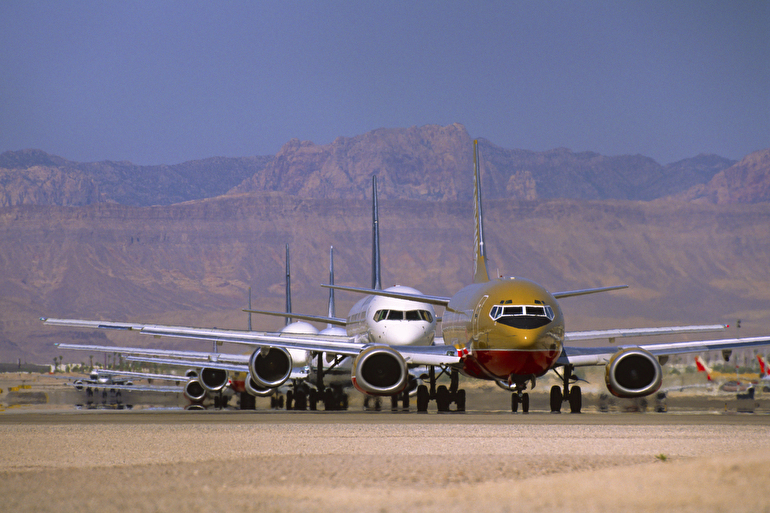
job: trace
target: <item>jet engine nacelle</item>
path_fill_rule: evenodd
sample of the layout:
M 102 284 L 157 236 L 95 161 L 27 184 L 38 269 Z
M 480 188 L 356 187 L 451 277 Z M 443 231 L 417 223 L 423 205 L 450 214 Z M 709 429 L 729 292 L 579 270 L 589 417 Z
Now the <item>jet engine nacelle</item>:
M 225 388 L 229 381 L 229 374 L 227 370 L 211 368 L 207 368 L 203 367 L 200 371 L 198 379 L 200 383 L 206 391 L 213 393 L 219 392 Z
M 288 350 L 281 348 L 277 348 L 259 347 L 254 351 L 249 360 L 249 369 L 251 378 L 260 388 L 275 388 L 283 384 L 290 377 L 293 365 L 292 358 Z
M 258 397 L 267 397 L 273 394 L 275 390 L 273 388 L 269 388 L 261 386 L 251 377 L 251 373 L 248 373 L 244 383 L 244 387 L 247 393 L 253 396 Z
M 613 355 L 606 367 L 605 380 L 607 388 L 614 396 L 622 398 L 630 398 L 647 396 L 656 392 L 662 384 L 662 369 L 656 357 L 646 350 L 639 348 L 629 348 L 620 351 Z
M 183 393 L 187 399 L 194 403 L 198 403 L 202 402 L 205 398 L 207 394 L 206 390 L 197 379 L 190 379 L 185 385 Z
M 354 360 L 351 375 L 352 383 L 359 391 L 371 395 L 391 395 L 399 393 L 404 390 L 408 383 L 409 376 L 406 364 L 400 353 L 388 346 L 375 345 L 363 350 Z

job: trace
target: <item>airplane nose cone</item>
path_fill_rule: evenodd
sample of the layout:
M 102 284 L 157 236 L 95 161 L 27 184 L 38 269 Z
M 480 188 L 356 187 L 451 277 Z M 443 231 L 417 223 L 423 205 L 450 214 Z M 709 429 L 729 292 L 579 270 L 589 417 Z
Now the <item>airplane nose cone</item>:
M 389 325 L 385 326 L 384 334 L 391 345 L 426 345 L 430 343 L 429 336 L 423 322 L 409 322 L 397 321 Z

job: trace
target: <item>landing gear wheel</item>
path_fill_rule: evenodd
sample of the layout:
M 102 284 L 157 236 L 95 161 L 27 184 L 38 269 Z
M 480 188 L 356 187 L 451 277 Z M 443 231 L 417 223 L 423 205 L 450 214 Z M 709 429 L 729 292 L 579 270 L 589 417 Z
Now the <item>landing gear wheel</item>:
M 519 397 L 517 393 L 512 393 L 511 398 L 511 409 L 514 414 L 518 411 L 519 401 Z
M 446 386 L 442 385 L 438 387 L 436 395 L 436 400 L 437 408 L 439 412 L 445 412 L 449 411 L 449 407 L 450 401 L 449 392 Z
M 409 391 L 405 390 L 403 393 L 402 406 L 404 411 L 409 411 L 410 403 L 410 398 Z
M 569 398 L 570 409 L 571 413 L 581 413 L 582 405 L 582 394 L 580 386 L 573 386 L 570 391 Z
M 550 388 L 550 405 L 551 413 L 560 413 L 561 407 L 563 400 L 563 396 L 562 391 L 560 386 L 555 385 Z
M 429 394 L 428 389 L 426 385 L 419 385 L 417 391 L 417 412 L 427 412 L 429 401 Z
M 317 403 L 319 399 L 319 394 L 314 390 L 310 390 L 309 395 L 309 408 L 312 412 L 313 411 L 317 410 Z
M 391 411 L 394 412 L 398 411 L 399 399 L 399 394 L 395 394 L 391 396 L 390 395 L 391 403 Z
M 529 405 L 530 401 L 529 394 L 527 393 L 523 393 L 525 394 L 522 394 L 521 402 L 522 406 L 522 413 L 528 413 L 529 411 Z
M 294 410 L 298 410 L 303 411 L 307 409 L 307 397 L 304 391 L 298 391 L 293 395 L 295 395 L 294 400 Z
M 456 399 L 456 412 L 465 412 L 466 398 L 466 393 L 464 389 L 457 390 Z
M 293 391 L 289 390 L 286 394 L 286 410 L 293 410 L 294 395 Z

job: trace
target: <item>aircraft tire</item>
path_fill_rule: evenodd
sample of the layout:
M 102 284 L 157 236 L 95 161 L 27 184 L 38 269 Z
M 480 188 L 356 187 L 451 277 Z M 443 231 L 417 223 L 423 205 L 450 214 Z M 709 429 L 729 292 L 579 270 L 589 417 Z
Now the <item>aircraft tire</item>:
M 292 409 L 299 411 L 303 411 L 307 409 L 307 396 L 304 391 L 295 391 L 294 398 L 294 408 Z
M 560 413 L 563 400 L 563 396 L 562 391 L 560 386 L 555 385 L 551 387 L 550 394 L 550 405 L 551 413 Z
M 409 411 L 410 403 L 410 398 L 409 393 L 406 389 L 403 393 L 402 405 L 404 411 Z
M 438 387 L 436 394 L 436 400 L 437 408 L 439 412 L 445 412 L 449 411 L 449 407 L 450 401 L 449 392 L 446 386 L 442 385 Z
M 522 413 L 528 413 L 529 411 L 530 401 L 529 394 L 525 392 L 522 396 L 522 402 L 521 400 L 522 406 Z
M 581 413 L 582 405 L 582 392 L 580 386 L 573 386 L 570 391 L 569 397 L 570 411 L 572 413 Z
M 314 411 L 318 410 L 317 409 L 317 404 L 319 399 L 318 394 L 315 390 L 310 390 L 308 396 L 308 402 L 309 410 Z
M 512 413 L 517 413 L 519 404 L 519 399 L 518 394 L 512 392 L 511 397 L 511 409 Z
M 455 401 L 456 407 L 456 411 L 461 412 L 465 412 L 466 404 L 466 393 L 464 389 L 457 390 Z
M 428 390 L 426 385 L 420 385 L 417 390 L 417 412 L 427 412 L 429 401 L 429 395 Z
M 399 401 L 399 394 L 395 394 L 390 396 L 391 404 L 391 411 L 395 412 L 398 411 Z

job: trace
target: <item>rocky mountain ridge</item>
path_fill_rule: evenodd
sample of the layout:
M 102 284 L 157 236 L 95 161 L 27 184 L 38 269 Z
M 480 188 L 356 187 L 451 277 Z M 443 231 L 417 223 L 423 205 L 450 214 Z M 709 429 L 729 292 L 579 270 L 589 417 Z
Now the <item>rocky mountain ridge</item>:
M 382 199 L 468 200 L 472 193 L 472 186 L 465 177 L 472 166 L 472 140 L 462 124 L 431 126 L 376 130 L 351 138 L 340 137 L 328 145 L 316 145 L 307 141 L 291 140 L 274 156 L 230 158 L 218 157 L 168 166 L 137 166 L 127 162 L 76 163 L 36 150 L 0 153 L 0 206 L 26 204 L 83 205 L 107 202 L 136 206 L 166 205 L 242 192 L 279 192 L 303 198 L 332 199 L 358 199 L 368 197 L 372 175 L 378 175 Z M 727 171 L 737 163 L 714 155 L 701 155 L 663 166 L 642 155 L 606 156 L 591 152 L 575 152 L 562 148 L 542 152 L 506 149 L 480 138 L 484 193 L 488 199 L 516 198 L 529 200 L 559 198 L 593 200 L 615 199 L 648 201 L 669 196 L 694 199 L 738 198 L 743 202 L 767 201 L 770 184 L 770 158 L 763 151 L 752 155 L 752 178 L 747 191 L 740 192 L 741 180 L 721 178 L 711 183 L 718 176 L 742 175 L 740 171 Z

